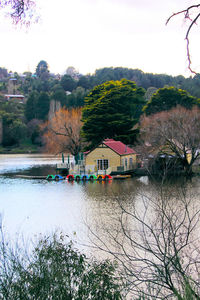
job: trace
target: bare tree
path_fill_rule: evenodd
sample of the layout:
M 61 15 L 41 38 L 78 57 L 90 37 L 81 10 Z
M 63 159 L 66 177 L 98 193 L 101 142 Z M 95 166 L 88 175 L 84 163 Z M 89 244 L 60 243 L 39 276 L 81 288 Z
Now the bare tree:
M 81 118 L 82 113 L 80 108 L 68 110 L 63 108 L 56 112 L 54 117 L 43 126 L 45 130 L 44 137 L 46 150 L 49 152 L 59 154 L 57 153 L 68 152 L 75 156 L 81 151 L 83 144 L 81 134 L 82 123 Z
M 163 112 L 158 113 L 148 117 L 144 116 L 141 120 L 141 138 L 144 142 L 149 153 L 158 154 L 163 154 L 172 155 L 178 158 L 186 174 L 192 174 L 192 167 L 194 163 L 200 155 L 200 137 L 199 133 L 200 129 L 200 112 L 199 108 L 195 107 L 190 110 L 177 106 L 176 108 L 169 111 Z
M 181 189 L 177 191 L 177 187 L 165 188 L 161 185 L 160 191 L 157 190 L 157 196 L 152 197 L 149 192 L 145 195 L 138 195 L 139 199 L 137 205 L 133 200 L 132 205 L 126 206 L 125 201 L 121 198 L 119 202 L 121 213 L 115 226 L 112 230 L 107 229 L 106 224 L 101 225 L 103 228 L 101 234 L 92 231 L 92 239 L 95 246 L 112 256 L 118 263 L 121 269 L 121 273 L 127 281 L 127 287 L 135 299 L 170 299 L 187 300 L 200 299 L 200 274 L 199 270 L 200 264 L 199 238 L 197 234 L 199 219 L 199 209 L 195 204 L 194 200 L 189 193 L 190 189 Z
M 175 13 L 174 13 L 167 19 L 166 24 L 168 24 L 170 20 L 174 17 L 178 15 L 183 15 L 184 19 L 189 22 L 185 36 L 186 42 L 187 55 L 188 61 L 188 68 L 192 73 L 196 74 L 196 72 L 192 69 L 191 64 L 191 57 L 189 43 L 190 45 L 190 35 L 192 28 L 196 25 L 198 20 L 200 16 L 200 3 L 196 4 L 195 4 L 188 7 Z
M 0 0 L 0 9 L 4 9 L 8 15 L 12 18 L 14 24 L 18 24 L 29 25 L 31 21 L 37 21 L 39 17 L 38 12 L 36 12 L 36 6 L 35 1 L 31 0 Z

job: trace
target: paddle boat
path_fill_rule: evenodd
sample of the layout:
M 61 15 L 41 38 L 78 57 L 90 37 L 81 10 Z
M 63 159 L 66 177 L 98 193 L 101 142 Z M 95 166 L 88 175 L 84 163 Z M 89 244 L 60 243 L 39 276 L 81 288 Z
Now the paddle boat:
M 89 179 L 88 175 L 85 174 L 81 176 L 82 181 L 85 181 Z
M 108 175 L 105 175 L 104 178 L 104 180 L 112 180 L 112 176 Z
M 49 175 L 45 178 L 49 181 L 51 181 L 55 180 L 55 175 Z
M 69 181 L 74 181 L 75 177 L 74 179 L 74 175 L 70 174 L 65 178 Z
M 66 176 L 66 179 L 68 181 L 78 181 L 76 182 L 83 181 L 92 181 L 97 180 L 102 181 L 111 180 L 113 179 L 112 176 L 108 175 L 102 175 L 100 174 L 97 176 L 93 174 L 85 174 L 81 175 L 77 174 L 76 175 L 70 174 Z M 64 180 L 65 178 L 60 175 L 49 175 L 45 178 L 50 181 L 56 180 L 54 181 Z
M 102 175 L 98 175 L 97 178 L 97 180 L 101 181 L 105 179 L 103 178 L 106 176 Z
M 55 181 L 64 180 L 64 179 L 65 178 L 60 175 L 55 175 L 54 179 Z
M 92 181 L 96 180 L 97 178 L 97 176 L 93 175 L 89 175 L 89 180 Z
M 81 175 L 77 175 L 79 174 L 75 175 L 75 181 L 80 181 L 81 179 Z

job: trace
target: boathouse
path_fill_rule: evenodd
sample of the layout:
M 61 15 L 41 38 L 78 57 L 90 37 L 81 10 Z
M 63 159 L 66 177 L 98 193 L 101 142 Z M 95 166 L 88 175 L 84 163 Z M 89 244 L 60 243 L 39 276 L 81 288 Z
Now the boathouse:
M 94 149 L 85 153 L 85 168 L 87 173 L 94 172 L 101 174 L 110 174 L 114 172 L 121 172 L 133 169 L 136 165 L 137 161 L 137 155 L 135 151 L 120 141 L 116 141 L 112 139 L 106 139 L 102 142 Z

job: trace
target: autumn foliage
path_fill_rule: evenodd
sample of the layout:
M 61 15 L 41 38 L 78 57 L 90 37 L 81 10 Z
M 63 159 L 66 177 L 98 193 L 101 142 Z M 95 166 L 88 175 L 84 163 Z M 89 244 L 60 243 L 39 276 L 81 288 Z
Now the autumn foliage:
M 48 152 L 52 153 L 56 153 L 67 152 L 73 155 L 77 155 L 80 151 L 82 147 L 82 139 L 80 133 L 82 127 L 82 123 L 81 119 L 82 113 L 80 108 L 67 109 L 63 108 L 56 112 L 54 117 L 43 126 L 44 132 L 45 147 Z

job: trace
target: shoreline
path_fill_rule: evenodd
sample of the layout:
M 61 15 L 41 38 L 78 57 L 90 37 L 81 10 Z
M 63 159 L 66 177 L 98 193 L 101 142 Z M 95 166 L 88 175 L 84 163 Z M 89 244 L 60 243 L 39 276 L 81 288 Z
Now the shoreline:
M 5 149 L 0 149 L 0 154 L 40 154 L 45 153 L 41 150 L 37 149 L 23 149 L 17 148 L 19 149 L 15 148 L 11 149 L 3 148 Z

